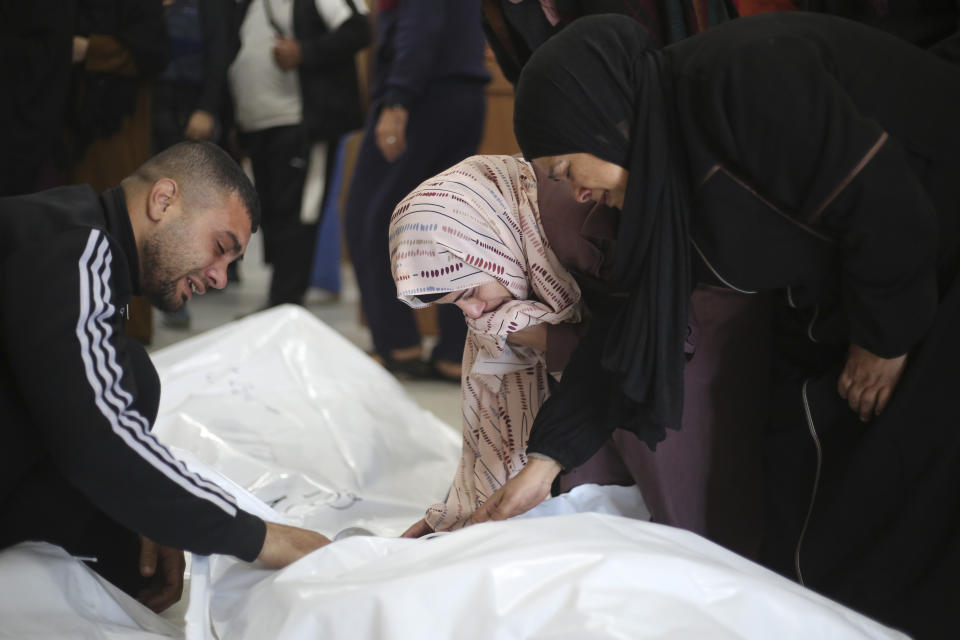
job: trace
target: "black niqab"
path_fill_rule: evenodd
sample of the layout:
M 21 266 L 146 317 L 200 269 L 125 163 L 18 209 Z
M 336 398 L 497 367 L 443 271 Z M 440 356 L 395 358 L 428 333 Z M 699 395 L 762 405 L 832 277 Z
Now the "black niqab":
M 675 129 L 672 84 L 665 55 L 654 48 L 653 40 L 639 24 L 625 16 L 605 15 L 580 18 L 539 48 L 521 73 L 515 105 L 515 131 L 525 158 L 585 152 L 628 169 L 629 177 L 619 225 L 613 281 L 614 288 L 631 295 L 613 320 L 602 343 L 602 368 L 616 377 L 618 384 L 600 397 L 590 394 L 598 409 L 594 414 L 634 432 L 652 447 L 665 437 L 665 428 L 679 429 L 682 409 L 683 345 L 686 336 L 691 285 L 688 232 L 689 220 L 688 184 L 681 137 Z M 536 424 L 566 420 L 571 413 L 546 404 Z M 601 344 L 586 339 L 581 345 Z

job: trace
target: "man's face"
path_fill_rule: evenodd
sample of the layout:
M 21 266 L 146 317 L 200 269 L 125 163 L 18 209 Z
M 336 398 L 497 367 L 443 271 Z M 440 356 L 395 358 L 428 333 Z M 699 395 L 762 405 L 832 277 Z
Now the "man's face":
M 141 258 L 141 287 L 143 295 L 157 308 L 170 312 L 178 310 L 196 293 L 202 295 L 210 287 L 221 289 L 227 284 L 227 265 L 242 255 L 246 248 L 251 234 L 250 219 L 239 198 L 231 194 L 221 203 L 209 209 L 193 212 L 183 211 L 181 198 L 144 243 Z

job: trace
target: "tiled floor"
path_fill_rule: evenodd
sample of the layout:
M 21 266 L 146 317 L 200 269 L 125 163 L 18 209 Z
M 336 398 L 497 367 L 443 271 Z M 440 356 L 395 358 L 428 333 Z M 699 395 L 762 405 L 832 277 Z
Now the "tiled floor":
M 232 321 L 239 315 L 253 311 L 264 304 L 270 275 L 269 268 L 262 263 L 261 234 L 254 234 L 245 257 L 239 267 L 242 282 L 229 284 L 222 292 L 213 290 L 205 295 L 197 297 L 189 303 L 191 322 L 189 330 L 170 329 L 164 326 L 161 313 L 154 311 L 154 336 L 150 351 L 157 350 L 181 340 L 210 330 Z M 343 272 L 343 289 L 338 299 L 328 300 L 322 291 L 311 291 L 307 300 L 306 308 L 365 352 L 371 346 L 369 332 L 359 321 L 359 293 L 353 280 L 352 269 L 345 265 Z M 403 385 L 419 404 L 459 432 L 461 424 L 460 392 L 457 384 L 439 381 L 404 381 Z

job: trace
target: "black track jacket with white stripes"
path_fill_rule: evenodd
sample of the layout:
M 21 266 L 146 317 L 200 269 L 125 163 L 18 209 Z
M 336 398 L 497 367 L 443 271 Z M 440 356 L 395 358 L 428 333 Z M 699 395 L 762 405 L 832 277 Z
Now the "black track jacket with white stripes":
M 0 509 L 37 468 L 54 468 L 94 505 L 122 525 L 167 546 L 202 554 L 221 553 L 252 561 L 260 552 L 265 534 L 264 521 L 239 509 L 233 496 L 219 486 L 190 472 L 150 432 L 159 405 L 159 378 L 144 348 L 122 332 L 128 299 L 139 287 L 139 259 L 123 192 L 119 187 L 98 195 L 88 186 L 68 186 L 30 195 L 0 199 Z

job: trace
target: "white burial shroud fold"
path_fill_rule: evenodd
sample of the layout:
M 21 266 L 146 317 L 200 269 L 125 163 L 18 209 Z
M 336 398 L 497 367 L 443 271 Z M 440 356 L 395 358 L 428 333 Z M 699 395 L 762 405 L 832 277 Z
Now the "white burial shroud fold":
M 331 329 L 299 307 L 280 307 L 247 318 L 152 354 L 164 384 L 156 433 L 196 470 L 231 486 L 242 506 L 265 517 L 318 530 L 331 537 L 349 527 L 361 527 L 377 534 L 342 539 L 277 572 L 220 556 L 194 559 L 186 630 L 168 623 L 104 582 L 83 564 L 50 545 L 26 544 L 0 552 L 0 639 L 101 638 L 108 640 L 181 637 L 229 640 L 302 639 L 397 640 L 424 637 L 486 640 L 516 638 L 778 638 L 905 638 L 901 635 L 691 533 L 646 522 L 647 512 L 635 488 L 585 486 L 545 503 L 526 517 L 417 540 L 395 538 L 445 494 L 459 459 L 459 425 L 447 426 L 417 406 L 390 375 Z

